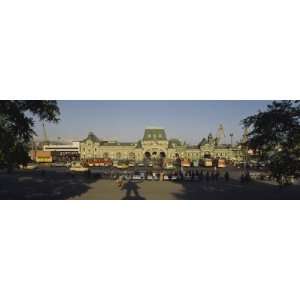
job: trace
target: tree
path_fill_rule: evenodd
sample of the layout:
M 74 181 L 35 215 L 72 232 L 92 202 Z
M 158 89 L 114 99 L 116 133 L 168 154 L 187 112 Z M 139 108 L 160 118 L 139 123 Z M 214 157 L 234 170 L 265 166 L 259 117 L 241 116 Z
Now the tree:
M 249 129 L 247 140 L 244 144 L 247 147 L 254 150 L 262 160 L 267 161 L 272 175 L 281 185 L 289 183 L 288 177 L 295 176 L 297 170 L 299 170 L 300 159 L 300 104 L 296 101 L 273 101 L 271 105 L 268 105 L 266 111 L 260 111 L 256 114 L 245 118 L 242 122 L 245 128 Z
M 10 171 L 17 164 L 26 164 L 29 160 L 29 144 L 35 134 L 34 128 L 34 119 L 37 118 L 41 121 L 55 122 L 59 121 L 58 117 L 60 112 L 56 101 L 48 101 L 44 100 L 34 101 L 30 100 L 24 101 L 18 100 L 12 101 L 0 101 L 0 164 L 6 167 Z

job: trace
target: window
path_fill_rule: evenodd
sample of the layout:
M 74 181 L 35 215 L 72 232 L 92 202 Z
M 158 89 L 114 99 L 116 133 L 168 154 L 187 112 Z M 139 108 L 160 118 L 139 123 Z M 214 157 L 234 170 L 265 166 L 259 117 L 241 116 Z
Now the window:
M 129 156 L 128 154 L 129 159 L 134 160 L 135 158 L 135 153 L 131 152 L 130 151 Z
M 156 139 L 156 134 L 153 134 L 153 138 Z
M 151 138 L 151 134 L 148 134 L 148 138 Z
M 162 138 L 162 134 L 157 135 L 160 137 L 158 138 Z
M 96 147 L 94 151 L 97 152 L 97 148 Z

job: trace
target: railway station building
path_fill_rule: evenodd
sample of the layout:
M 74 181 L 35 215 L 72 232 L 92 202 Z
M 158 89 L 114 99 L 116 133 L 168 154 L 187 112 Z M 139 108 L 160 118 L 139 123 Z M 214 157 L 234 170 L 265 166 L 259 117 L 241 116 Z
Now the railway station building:
M 233 146 L 234 145 L 221 144 L 218 139 L 209 134 L 207 138 L 203 138 L 198 145 L 189 145 L 175 138 L 168 139 L 166 134 L 165 129 L 156 127 L 149 127 L 144 130 L 144 134 L 141 140 L 134 142 L 127 142 L 109 141 L 98 138 L 94 133 L 90 132 L 86 138 L 80 142 L 80 158 L 83 160 L 88 159 L 109 158 L 113 160 L 130 160 L 141 161 L 146 158 L 150 159 L 161 158 L 174 159 L 178 157 L 186 159 L 195 160 L 201 159 L 205 157 L 218 158 L 216 157 L 239 161 L 242 160 L 243 156 L 241 146 L 237 145 Z

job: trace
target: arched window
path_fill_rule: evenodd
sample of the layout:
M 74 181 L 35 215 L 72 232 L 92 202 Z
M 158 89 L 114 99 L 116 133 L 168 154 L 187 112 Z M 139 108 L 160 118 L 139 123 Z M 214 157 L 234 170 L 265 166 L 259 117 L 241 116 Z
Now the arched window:
M 160 158 L 165 158 L 166 156 L 165 152 L 160 152 Z
M 130 152 L 128 156 L 130 160 L 135 160 L 135 154 L 136 153 Z

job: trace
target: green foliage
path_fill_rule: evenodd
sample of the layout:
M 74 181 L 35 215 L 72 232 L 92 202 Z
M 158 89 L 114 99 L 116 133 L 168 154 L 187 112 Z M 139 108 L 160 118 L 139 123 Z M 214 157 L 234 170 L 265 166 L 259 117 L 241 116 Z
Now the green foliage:
M 41 121 L 58 122 L 59 109 L 56 101 L 30 101 L 32 100 L 24 101 L 19 101 L 0 101 L 0 164 L 5 166 L 9 169 L 12 169 L 14 165 L 21 164 L 26 164 L 29 160 L 28 151 L 29 153 L 29 144 L 35 134 L 33 129 L 34 123 L 34 118 L 37 117 Z
M 270 105 L 268 105 L 266 111 L 260 111 L 256 114 L 248 117 L 242 121 L 243 125 L 250 130 L 247 137 L 247 141 L 243 145 L 249 148 L 255 149 L 260 158 L 269 162 L 269 167 L 273 176 L 281 184 L 288 182 L 288 176 L 294 176 L 299 167 L 300 149 L 300 107 L 298 101 L 275 101 Z

